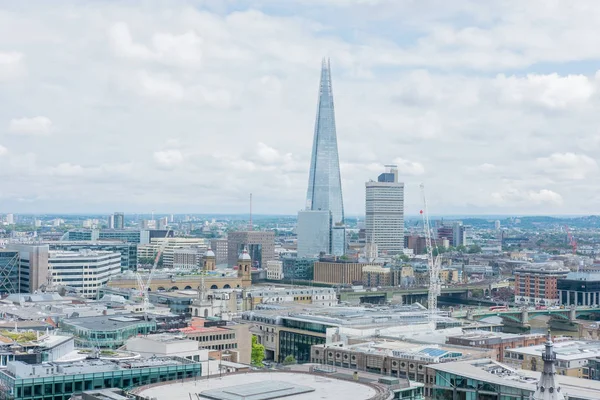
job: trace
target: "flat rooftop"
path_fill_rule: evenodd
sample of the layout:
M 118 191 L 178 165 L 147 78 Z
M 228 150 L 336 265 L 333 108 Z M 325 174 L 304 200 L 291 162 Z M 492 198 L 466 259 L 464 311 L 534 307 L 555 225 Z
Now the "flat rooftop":
M 553 348 L 558 360 L 568 360 L 585 359 L 600 356 L 600 341 L 569 341 L 555 342 Z M 533 346 L 505 350 L 512 353 L 537 356 L 541 356 L 545 348 L 545 344 Z
M 146 322 L 143 316 L 137 316 L 126 314 L 121 315 L 106 315 L 87 317 L 83 317 L 64 319 L 62 322 L 72 325 L 92 330 L 105 330 L 125 328 L 126 327 L 139 324 Z
M 181 399 L 188 398 L 190 393 L 198 393 L 203 397 L 209 399 L 227 400 L 248 399 L 256 400 L 275 399 L 280 397 L 240 397 L 244 392 L 249 395 L 258 395 L 267 396 L 270 389 L 274 395 L 279 387 L 279 393 L 283 394 L 286 390 L 291 391 L 291 387 L 303 387 L 313 389 L 308 392 L 289 393 L 294 400 L 312 400 L 317 399 L 340 400 L 368 400 L 377 393 L 372 387 L 355 382 L 336 379 L 321 375 L 286 372 L 260 372 L 258 373 L 234 374 L 212 379 L 165 384 L 160 385 L 141 390 L 137 394 L 141 396 L 161 400 Z M 226 393 L 233 397 L 205 397 L 205 393 L 211 395 L 218 395 L 222 393 Z
M 541 372 L 514 369 L 504 364 L 488 359 L 478 359 L 480 360 L 460 361 L 428 365 L 428 367 L 437 371 L 441 371 L 489 383 L 501 385 L 513 388 L 520 388 L 534 392 L 536 389 L 536 385 L 541 376 Z M 556 375 L 557 380 L 562 389 L 562 392 L 570 397 L 589 400 L 596 400 L 600 398 L 600 381 Z
M 314 392 L 315 388 L 282 381 L 269 381 L 267 382 L 258 382 L 217 389 L 206 390 L 199 393 L 201 397 L 216 400 L 262 400 L 277 399 L 283 397 L 292 396 L 304 393 Z

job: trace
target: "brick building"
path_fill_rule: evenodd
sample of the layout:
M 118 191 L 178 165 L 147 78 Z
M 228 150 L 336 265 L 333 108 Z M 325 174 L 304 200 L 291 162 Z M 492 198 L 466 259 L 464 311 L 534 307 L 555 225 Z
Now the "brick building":
M 515 303 L 520 304 L 538 304 L 548 306 L 559 304 L 559 295 L 557 285 L 558 280 L 566 277 L 570 271 L 569 269 L 556 262 L 548 262 L 550 263 L 528 264 L 527 263 L 514 269 L 515 283 L 514 289 L 515 293 Z

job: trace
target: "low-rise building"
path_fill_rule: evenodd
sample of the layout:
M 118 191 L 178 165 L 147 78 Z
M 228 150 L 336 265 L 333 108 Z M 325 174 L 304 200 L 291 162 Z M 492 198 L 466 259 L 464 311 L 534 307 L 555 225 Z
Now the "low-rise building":
M 179 380 L 196 377 L 201 374 L 201 365 L 185 359 L 176 357 L 166 357 L 162 358 L 131 360 L 121 362 L 101 360 L 88 360 L 70 364 L 45 363 L 39 364 L 27 364 L 20 361 L 10 361 L 5 369 L 0 369 L 0 397 L 7 399 L 22 400 L 35 398 L 45 400 L 62 400 L 67 399 L 73 394 L 88 390 L 111 388 L 128 388 L 141 386 L 159 382 Z
M 556 305 L 560 303 L 557 283 L 559 279 L 563 279 L 569 274 L 570 270 L 559 263 L 555 262 L 550 262 L 546 263 L 540 263 L 524 264 L 514 269 L 515 283 L 514 289 L 515 295 L 515 303 L 520 304 L 538 304 L 548 306 Z
M 283 269 L 283 262 L 281 261 L 271 260 L 266 262 L 267 275 L 267 279 L 270 280 L 281 280 L 284 278 Z
M 363 280 L 363 267 L 373 265 L 375 264 L 362 263 L 342 262 L 344 261 L 330 262 L 318 261 L 314 263 L 314 281 L 320 283 L 348 285 L 357 284 L 362 284 Z
M 556 355 L 556 368 L 557 374 L 581 378 L 588 378 L 588 359 L 593 358 L 600 357 L 600 342 L 596 341 L 577 341 L 565 340 L 554 343 L 554 351 Z M 539 345 L 535 346 L 525 347 L 505 350 L 504 361 L 510 364 L 517 365 L 520 369 L 535 371 L 540 371 L 543 365 L 542 356 L 544 345 Z
M 446 343 L 453 345 L 467 346 L 491 349 L 495 350 L 496 354 L 495 360 L 500 361 L 504 361 L 504 355 L 506 350 L 524 347 L 542 345 L 545 341 L 545 336 L 541 334 L 514 334 L 497 332 L 481 331 L 473 331 L 464 334 L 448 337 Z
M 250 364 L 251 360 L 251 336 L 248 325 L 235 323 L 213 319 L 193 318 L 189 327 L 179 329 L 179 331 L 188 338 L 197 342 L 200 348 L 207 349 L 218 352 L 219 357 L 234 362 L 244 364 Z
M 429 396 L 434 382 L 435 371 L 428 369 L 428 365 L 433 364 L 452 361 L 493 356 L 495 350 L 488 349 L 472 348 L 444 345 L 419 344 L 412 342 L 379 340 L 374 342 L 366 342 L 350 345 L 341 342 L 336 343 L 313 345 L 311 349 L 311 362 L 361 371 L 407 379 L 425 384 L 425 394 Z
M 96 347 L 107 348 L 116 348 L 122 346 L 128 338 L 141 334 L 147 334 L 157 330 L 157 322 L 153 319 L 147 319 L 143 316 L 125 315 L 104 315 L 102 316 L 61 319 L 59 326 L 61 331 L 69 333 L 75 336 L 75 341 L 78 346 L 90 348 Z

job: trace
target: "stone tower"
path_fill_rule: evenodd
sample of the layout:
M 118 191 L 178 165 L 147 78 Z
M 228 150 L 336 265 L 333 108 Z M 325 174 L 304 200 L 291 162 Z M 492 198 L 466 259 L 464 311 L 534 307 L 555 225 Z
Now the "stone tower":
M 205 254 L 204 256 L 203 265 L 203 271 L 212 271 L 216 269 L 216 257 L 214 252 L 210 249 L 208 249 Z
M 251 285 L 251 280 L 252 260 L 246 248 L 238 258 L 238 277 L 242 279 L 242 287 L 246 287 Z

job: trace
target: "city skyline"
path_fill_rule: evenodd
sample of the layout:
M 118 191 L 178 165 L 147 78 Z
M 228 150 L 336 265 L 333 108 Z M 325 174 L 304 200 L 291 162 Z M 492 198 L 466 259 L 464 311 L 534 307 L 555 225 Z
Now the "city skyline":
M 400 181 L 405 182 L 405 214 L 414 216 L 421 207 L 418 184 L 426 182 L 431 215 L 583 215 L 597 212 L 600 200 L 593 184 L 600 174 L 595 154 L 600 144 L 597 128 L 599 50 L 593 39 L 600 16 L 588 11 L 596 4 L 585 0 L 576 5 L 490 1 L 483 7 L 464 0 L 450 3 L 377 0 L 353 3 L 336 1 L 264 2 L 233 1 L 218 6 L 193 1 L 153 2 L 132 6 L 122 3 L 8 2 L 0 7 L 0 99 L 4 106 L 0 111 L 0 213 L 102 213 L 159 210 L 176 213 L 246 213 L 248 192 L 254 193 L 254 212 L 293 215 L 304 206 L 314 123 L 314 80 L 321 57 L 330 57 L 336 71 L 337 125 L 345 214 L 364 214 L 364 182 L 390 163 L 398 164 Z

